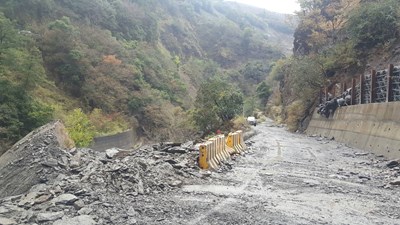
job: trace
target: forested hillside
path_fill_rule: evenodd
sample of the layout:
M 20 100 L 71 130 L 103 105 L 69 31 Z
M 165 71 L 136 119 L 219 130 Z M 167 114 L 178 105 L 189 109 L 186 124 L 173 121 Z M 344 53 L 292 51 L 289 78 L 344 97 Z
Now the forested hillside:
M 309 0 L 299 0 L 301 7 L 301 11 L 297 13 L 299 22 L 294 34 L 294 41 L 293 56 L 281 60 L 276 63 L 271 72 L 271 80 L 275 81 L 277 85 L 268 107 L 268 111 L 276 120 L 288 123 L 290 130 L 304 129 L 307 125 L 307 119 L 318 102 L 320 88 L 333 87 L 338 83 L 350 82 L 352 78 L 358 77 L 371 69 L 385 69 L 389 63 L 398 64 L 400 59 L 400 41 L 399 37 L 400 25 L 400 6 L 398 0 L 325 0 L 321 1 Z
M 291 44 L 293 29 L 285 22 L 286 16 L 263 10 L 227 2 L 211 0 L 31 0 L 1 0 L 0 8 L 0 141 L 2 146 L 11 144 L 36 127 L 54 119 L 61 119 L 65 121 L 80 145 L 88 145 L 93 135 L 107 134 L 133 128 L 142 136 L 150 140 L 183 139 L 201 130 L 210 131 L 223 125 L 243 110 L 241 103 L 248 102 L 247 113 L 252 112 L 255 96 L 268 97 L 269 88 L 264 81 L 272 63 L 287 53 Z M 212 92 L 221 106 L 207 105 L 207 99 L 196 99 L 197 90 Z M 229 112 L 231 102 L 240 104 L 240 111 L 237 107 Z M 215 89 L 207 90 L 207 82 L 213 84 Z

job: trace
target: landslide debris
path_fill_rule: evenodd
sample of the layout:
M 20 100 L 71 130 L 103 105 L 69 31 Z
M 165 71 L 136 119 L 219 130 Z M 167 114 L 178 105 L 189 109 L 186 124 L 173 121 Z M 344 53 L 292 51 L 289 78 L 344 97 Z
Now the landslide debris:
M 137 150 L 110 149 L 104 152 L 99 152 L 88 148 L 76 149 L 78 148 L 68 149 L 64 143 L 67 135 L 63 131 L 64 129 L 60 121 L 47 125 L 33 132 L 19 142 L 0 158 L 0 218 L 1 224 L 81 224 L 135 224 L 137 212 L 127 203 L 135 202 L 137 198 L 169 192 L 187 183 L 198 183 L 209 176 L 208 173 L 200 171 L 197 165 L 198 152 L 191 142 L 180 145 L 173 143 L 163 143 L 152 146 L 146 146 Z
M 63 124 L 57 121 L 46 125 L 33 131 L 17 143 L 0 157 L 0 198 L 24 193 L 29 190 L 32 186 L 39 183 L 43 183 L 56 177 L 58 173 L 65 173 L 68 158 L 68 154 L 65 150 L 71 142 L 66 134 Z

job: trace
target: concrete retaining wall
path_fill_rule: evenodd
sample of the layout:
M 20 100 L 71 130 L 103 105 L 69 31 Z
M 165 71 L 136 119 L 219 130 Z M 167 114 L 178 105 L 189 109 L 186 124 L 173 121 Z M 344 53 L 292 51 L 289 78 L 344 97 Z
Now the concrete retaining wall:
M 128 130 L 128 131 L 121 133 L 113 135 L 101 137 L 95 137 L 93 143 L 90 148 L 95 149 L 93 150 L 103 151 L 107 149 L 114 148 L 114 147 L 122 149 L 129 149 L 133 147 L 134 146 L 135 132 L 132 130 Z
M 342 107 L 337 109 L 333 117 L 328 119 L 320 115 L 315 112 L 311 121 L 307 129 L 307 134 L 318 134 L 329 138 L 334 137 L 337 141 L 345 143 L 351 146 L 355 147 L 379 154 L 384 155 L 389 158 L 400 158 L 400 102 L 391 102 L 389 103 L 377 103 Z

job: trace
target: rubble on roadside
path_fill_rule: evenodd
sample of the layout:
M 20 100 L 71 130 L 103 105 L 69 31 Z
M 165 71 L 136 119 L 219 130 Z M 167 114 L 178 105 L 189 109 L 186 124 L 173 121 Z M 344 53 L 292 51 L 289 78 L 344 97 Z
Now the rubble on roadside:
M 209 175 L 198 168 L 197 163 L 198 151 L 191 141 L 183 144 L 177 143 L 163 143 L 156 145 L 143 147 L 137 150 L 132 151 L 115 148 L 100 152 L 85 148 L 80 149 L 76 148 L 70 150 L 60 147 L 55 130 L 61 124 L 51 124 L 30 135 L 24 142 L 12 150 L 5 159 L 0 159 L 0 185 L 4 186 L 11 185 L 15 187 L 19 184 L 28 190 L 22 190 L 5 192 L 0 200 L 0 224 L 77 224 L 84 225 L 113 223 L 118 224 L 134 224 L 136 211 L 122 202 L 127 200 L 134 201 L 137 197 L 154 195 L 176 189 L 185 184 L 201 183 L 203 179 L 208 179 Z M 117 218 L 110 216 L 110 208 L 120 208 Z M 19 178 L 19 173 L 23 173 L 23 179 Z M 31 179 L 27 179 L 30 175 Z

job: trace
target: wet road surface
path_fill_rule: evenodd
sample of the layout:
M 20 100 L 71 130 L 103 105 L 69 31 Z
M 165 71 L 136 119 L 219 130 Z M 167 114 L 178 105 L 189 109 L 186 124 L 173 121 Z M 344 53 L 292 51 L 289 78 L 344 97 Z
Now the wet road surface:
M 169 204 L 174 204 L 178 215 L 171 213 L 167 213 L 165 219 L 159 222 L 165 224 L 300 224 L 400 224 L 400 187 L 387 185 L 396 172 L 386 168 L 386 160 L 371 154 L 366 154 L 360 150 L 347 147 L 339 143 L 318 137 L 308 137 L 304 135 L 290 133 L 281 128 L 272 125 L 272 121 L 258 125 L 255 129 L 258 134 L 249 139 L 252 143 L 249 153 L 236 158 L 230 171 L 218 173 L 212 173 L 208 179 L 201 184 L 183 186 L 182 192 L 173 193 L 168 199 Z

